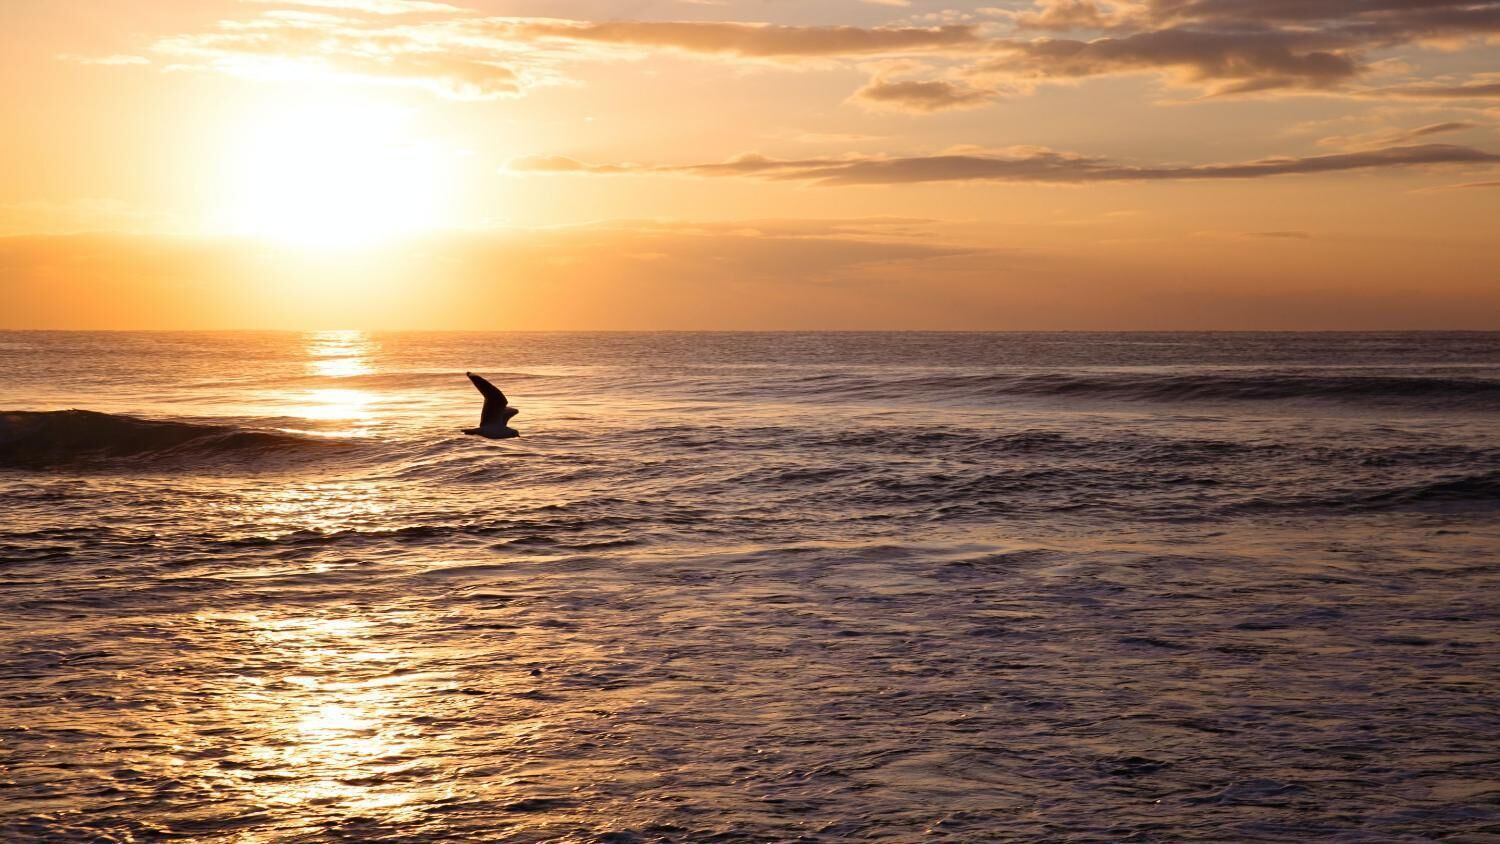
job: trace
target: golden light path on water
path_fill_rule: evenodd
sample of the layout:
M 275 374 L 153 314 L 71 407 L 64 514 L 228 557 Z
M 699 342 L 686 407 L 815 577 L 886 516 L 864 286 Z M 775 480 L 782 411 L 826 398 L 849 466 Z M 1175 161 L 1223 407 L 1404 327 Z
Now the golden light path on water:
M 277 678 L 243 677 L 249 687 L 241 695 L 249 710 L 261 712 L 276 739 L 250 753 L 266 765 L 296 773 L 292 777 L 257 785 L 252 791 L 265 804 L 342 803 L 356 809 L 392 809 L 412 800 L 406 791 L 376 791 L 361 782 L 360 771 L 382 760 L 410 758 L 411 743 L 391 734 L 388 711 L 399 686 L 421 677 L 391 676 L 355 681 L 337 679 L 338 663 L 351 662 L 367 668 L 395 659 L 393 651 L 360 647 L 372 622 L 350 618 L 295 617 L 265 620 L 253 616 L 247 619 L 256 629 L 257 651 L 276 653 L 306 670 Z M 348 484 L 335 489 L 323 485 L 274 489 L 255 509 L 251 522 L 294 529 L 332 531 L 379 517 L 390 509 L 382 498 Z M 314 331 L 305 337 L 308 374 L 335 380 L 374 373 L 369 356 L 378 346 L 358 330 Z M 370 422 L 375 397 L 365 390 L 322 387 L 306 392 L 294 413 L 311 420 L 361 424 Z M 363 431 L 355 427 L 328 435 L 360 436 Z
M 415 656 L 404 648 L 379 644 L 416 624 L 417 619 L 388 605 L 376 606 L 355 600 L 343 612 L 282 615 L 235 613 L 199 615 L 196 623 L 236 631 L 224 657 L 247 668 L 232 675 L 215 718 L 240 737 L 233 765 L 217 764 L 203 774 L 221 779 L 224 791 L 245 796 L 274 815 L 306 819 L 299 830 L 248 831 L 233 840 L 247 844 L 276 841 L 289 832 L 315 832 L 323 812 L 379 817 L 384 825 L 418 821 L 423 812 L 454 798 L 455 788 L 428 768 L 446 749 L 421 717 L 423 698 L 455 686 L 455 672 L 407 668 Z M 263 534 L 329 534 L 384 523 L 400 503 L 392 491 L 362 480 L 277 484 L 241 504 L 242 519 Z M 315 386 L 289 395 L 282 413 L 324 425 L 309 433 L 332 437 L 364 437 L 380 417 L 381 398 L 372 390 L 346 386 Z M 307 376 L 333 384 L 377 373 L 373 358 L 380 345 L 360 330 L 308 332 L 301 340 Z M 361 565 L 360 559 L 261 565 L 233 576 L 244 582 L 319 575 Z M 421 658 L 425 669 L 435 661 Z
M 330 430 L 317 431 L 324 436 L 355 437 L 365 436 L 378 414 L 378 397 L 369 390 L 346 387 L 317 387 L 298 393 L 286 411 L 290 415 L 318 423 L 345 423 Z M 309 375 L 334 381 L 373 374 L 375 370 L 370 358 L 380 347 L 363 332 L 355 330 L 309 332 L 304 339 L 304 349 L 308 359 L 306 367 Z
M 359 616 L 229 614 L 199 616 L 195 621 L 212 626 L 226 625 L 248 634 L 239 661 L 250 655 L 260 669 L 235 674 L 218 717 L 249 740 L 240 745 L 238 764 L 213 771 L 230 791 L 252 795 L 253 801 L 273 812 L 335 806 L 354 814 L 377 812 L 388 821 L 401 822 L 407 804 L 426 805 L 441 797 L 430 784 L 420 790 L 400 774 L 422 763 L 422 733 L 395 713 L 407 699 L 448 678 L 437 672 L 409 673 L 398 670 L 401 653 L 369 642 L 372 631 L 390 621 L 388 614 Z M 272 533 L 303 531 L 328 533 L 378 521 L 392 508 L 389 499 L 358 483 L 273 485 L 254 501 L 242 503 L 244 521 Z M 301 419 L 345 425 L 315 432 L 323 436 L 359 437 L 376 416 L 377 397 L 371 391 L 344 387 L 316 387 L 293 395 L 285 413 Z M 360 330 L 310 332 L 303 339 L 307 375 L 336 381 L 375 373 L 371 358 L 379 346 Z M 238 575 L 245 580 L 287 576 L 289 567 L 271 564 Z M 273 840 L 285 830 L 270 836 L 249 831 L 236 840 L 250 844 Z M 315 576 L 338 566 L 319 562 L 299 569 Z
M 259 526 L 259 532 L 319 531 L 332 532 L 380 522 L 382 517 L 393 510 L 392 502 L 367 482 L 339 482 L 290 485 L 269 489 L 254 502 L 241 504 L 244 522 Z
M 277 616 L 242 613 L 202 613 L 191 619 L 194 625 L 231 634 L 219 657 L 240 669 L 227 678 L 205 719 L 217 725 L 215 733 L 227 737 L 222 748 L 205 747 L 202 731 L 185 731 L 170 763 L 186 777 L 206 784 L 215 793 L 252 804 L 277 822 L 271 830 L 260 824 L 228 840 L 249 844 L 285 840 L 284 836 L 316 831 L 325 812 L 334 811 L 356 817 L 378 815 L 386 825 L 410 821 L 421 810 L 451 796 L 443 780 L 430 777 L 424 760 L 432 750 L 426 728 L 411 716 L 420 697 L 452 679 L 443 672 L 403 672 L 403 652 L 374 643 L 385 626 L 405 627 L 413 620 L 390 614 L 333 617 L 317 614 Z
M 392 650 L 368 646 L 365 638 L 374 622 L 359 619 L 307 616 L 252 621 L 257 649 L 276 655 L 283 668 L 271 676 L 247 677 L 238 706 L 243 713 L 260 718 L 265 742 L 248 750 L 247 756 L 261 766 L 287 773 L 286 778 L 260 778 L 249 787 L 260 803 L 274 805 L 341 804 L 354 811 L 383 810 L 389 812 L 416 799 L 409 783 L 379 785 L 380 779 L 419 763 L 421 738 L 412 730 L 399 729 L 391 711 L 408 691 L 434 679 L 431 675 L 381 675 L 399 655 Z M 361 679 L 342 679 L 372 673 Z
M 312 332 L 306 339 L 306 351 L 310 358 L 309 369 L 312 374 L 330 377 L 345 377 L 369 374 L 374 371 L 369 357 L 378 347 L 366 334 L 356 330 L 339 330 L 335 331 Z

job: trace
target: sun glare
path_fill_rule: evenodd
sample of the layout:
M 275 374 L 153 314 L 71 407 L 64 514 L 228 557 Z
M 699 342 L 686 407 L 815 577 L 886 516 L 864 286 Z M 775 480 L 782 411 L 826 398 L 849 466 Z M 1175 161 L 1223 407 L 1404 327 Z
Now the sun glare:
M 265 237 L 307 246 L 348 246 L 441 227 L 444 223 L 452 180 L 445 150 L 420 136 L 410 110 L 379 104 L 342 101 L 306 105 L 263 114 L 250 121 L 228 157 L 223 204 L 217 216 L 218 230 L 237 235 Z

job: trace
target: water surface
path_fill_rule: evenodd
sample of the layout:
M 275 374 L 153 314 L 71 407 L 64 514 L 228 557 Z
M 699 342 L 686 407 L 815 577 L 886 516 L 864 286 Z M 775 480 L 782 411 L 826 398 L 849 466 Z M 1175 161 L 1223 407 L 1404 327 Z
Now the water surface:
M 1500 832 L 1500 334 L 198 334 L 9 332 L 0 339 L 0 838 L 18 841 L 503 841 L 638 842 L 1474 840 Z M 479 413 L 465 370 L 486 374 L 512 397 L 522 438 L 497 443 L 459 435 Z

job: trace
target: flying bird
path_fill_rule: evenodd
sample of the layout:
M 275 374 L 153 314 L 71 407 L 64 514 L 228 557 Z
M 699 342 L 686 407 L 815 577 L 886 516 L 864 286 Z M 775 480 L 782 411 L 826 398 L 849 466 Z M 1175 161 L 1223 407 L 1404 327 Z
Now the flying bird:
M 503 393 L 486 379 L 471 372 L 466 372 L 467 376 L 484 397 L 484 402 L 479 427 L 463 429 L 463 434 L 480 436 L 491 439 L 501 439 L 518 437 L 520 433 L 507 425 L 508 421 L 519 412 L 515 408 L 509 407 L 507 398 Z

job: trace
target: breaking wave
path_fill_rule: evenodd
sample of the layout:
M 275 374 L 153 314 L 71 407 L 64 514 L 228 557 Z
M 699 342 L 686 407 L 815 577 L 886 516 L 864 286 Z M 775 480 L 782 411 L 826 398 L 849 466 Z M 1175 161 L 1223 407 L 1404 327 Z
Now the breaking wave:
M 327 454 L 348 447 L 339 441 L 224 425 L 148 419 L 75 409 L 43 412 L 15 411 L 0 412 L 0 466 L 31 469 L 76 466 L 107 466 L 128 461 L 135 468 L 144 468 L 139 461 L 147 459 L 171 464 L 215 459 L 241 461 L 280 457 Z

